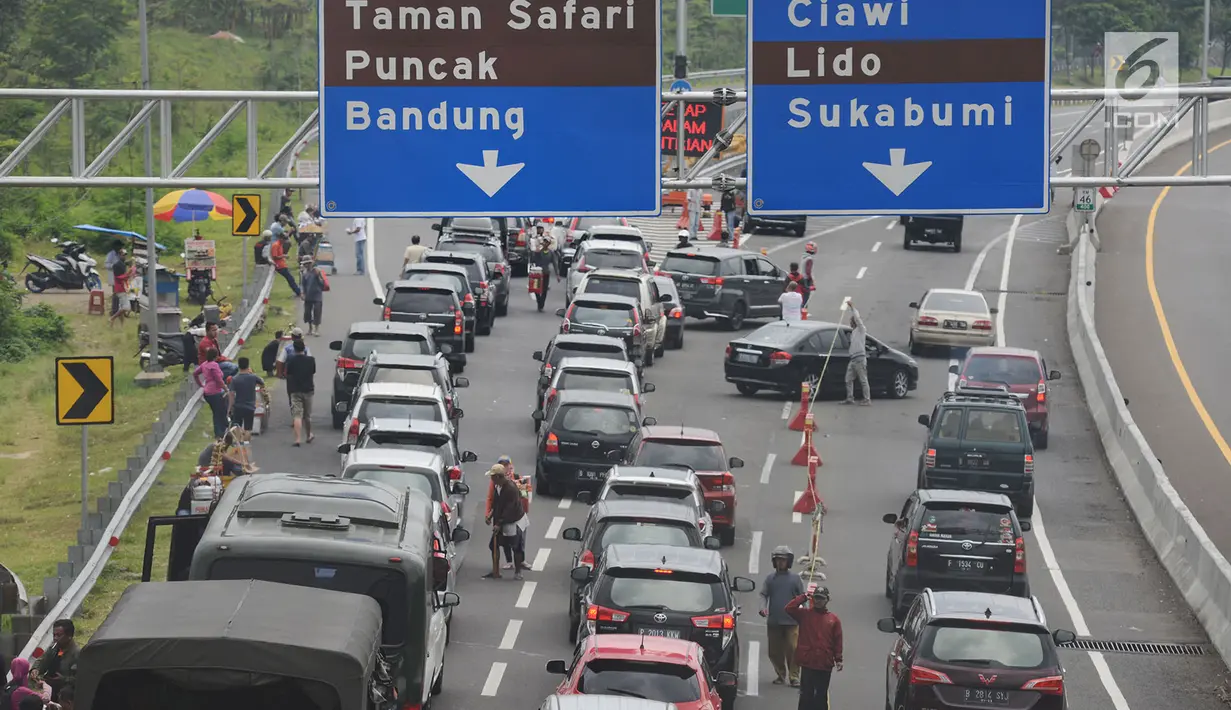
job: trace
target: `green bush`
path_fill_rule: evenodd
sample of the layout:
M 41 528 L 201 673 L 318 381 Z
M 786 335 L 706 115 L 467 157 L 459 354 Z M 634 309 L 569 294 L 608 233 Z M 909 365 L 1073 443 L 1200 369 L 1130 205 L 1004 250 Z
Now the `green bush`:
M 48 304 L 38 304 L 24 309 L 21 304 L 21 291 L 11 282 L 0 280 L 0 362 L 19 362 L 42 350 L 66 341 L 72 336 L 67 321 Z

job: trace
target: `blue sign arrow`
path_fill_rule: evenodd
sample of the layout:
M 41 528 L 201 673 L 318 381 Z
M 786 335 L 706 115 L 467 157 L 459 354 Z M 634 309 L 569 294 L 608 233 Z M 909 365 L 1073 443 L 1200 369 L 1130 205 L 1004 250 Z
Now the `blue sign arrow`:
M 1041 213 L 1049 210 L 1050 92 L 1050 1 L 1040 0 L 990 4 L 981 0 L 759 0 L 750 4 L 749 29 L 748 205 L 752 214 L 938 214 Z
M 692 87 L 691 83 L 684 79 L 677 79 L 669 86 L 669 91 L 674 92 L 687 92 L 692 90 Z
M 326 216 L 400 217 L 590 215 L 657 215 L 660 211 L 661 0 L 588 0 L 554 4 L 519 0 L 497 3 L 463 3 L 456 6 L 400 0 L 320 0 L 320 203 Z

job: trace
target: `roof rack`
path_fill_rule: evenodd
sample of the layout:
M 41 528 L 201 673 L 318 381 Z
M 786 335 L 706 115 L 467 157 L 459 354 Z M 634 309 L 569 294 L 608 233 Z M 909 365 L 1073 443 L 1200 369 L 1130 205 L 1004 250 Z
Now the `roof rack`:
M 961 387 L 954 391 L 947 391 L 942 396 L 942 402 L 980 402 L 1002 404 L 1012 403 L 1021 406 L 1021 399 L 1015 394 L 1008 391 L 1007 387 L 983 388 Z

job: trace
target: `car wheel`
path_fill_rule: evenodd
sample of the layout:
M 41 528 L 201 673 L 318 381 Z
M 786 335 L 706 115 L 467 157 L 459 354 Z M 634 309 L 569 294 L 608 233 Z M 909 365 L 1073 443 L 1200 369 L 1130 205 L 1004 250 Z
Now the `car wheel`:
M 542 420 L 533 420 L 533 424 L 534 432 L 537 433 L 541 430 Z
M 508 312 L 509 303 L 507 299 L 502 303 L 497 303 L 496 308 L 496 316 L 507 316 Z
M 491 334 L 492 330 L 492 323 L 488 321 L 488 323 L 476 326 L 476 332 L 478 335 L 487 336 Z M 468 339 L 474 336 L 468 336 L 467 335 Z M 467 352 L 471 352 L 471 350 L 467 350 Z
M 718 530 L 720 542 L 723 547 L 729 547 L 734 546 L 735 543 L 736 531 L 734 526 L 727 528 L 722 528 Z
M 338 430 L 342 430 L 345 419 L 345 412 L 332 411 L 331 416 L 333 429 Z
M 472 334 L 466 334 L 464 341 L 464 353 L 473 353 L 475 350 L 475 336 Z
M 727 329 L 731 331 L 736 331 L 741 328 L 747 316 L 747 307 L 742 301 L 736 303 L 731 314 L 727 319 L 726 324 Z
M 737 383 L 736 386 L 739 393 L 746 396 L 752 396 L 758 393 L 760 389 L 758 386 L 745 383 Z
M 1035 505 L 1035 501 L 1032 494 L 1029 500 L 1017 507 L 1017 513 L 1019 518 L 1026 519 L 1032 518 Z
M 909 375 L 905 369 L 899 369 L 894 372 L 888 392 L 891 397 L 895 399 L 901 399 L 906 397 L 909 391 Z
M 912 334 L 908 341 L 908 346 L 910 354 L 914 356 L 920 356 L 923 351 L 923 347 L 915 342 Z
M 905 602 L 904 595 L 904 590 L 900 587 L 896 587 L 894 591 L 892 599 L 892 616 L 896 621 L 901 622 L 906 613 L 909 609 Z
M 962 249 L 962 241 L 960 236 L 953 240 L 952 248 L 954 253 L 960 253 Z
M 1048 448 L 1049 430 L 1045 428 L 1035 434 L 1033 438 L 1035 448 L 1041 450 L 1045 450 Z
M 643 359 L 643 366 L 648 368 L 653 366 L 655 356 L 655 352 L 653 348 L 646 348 L 645 353 Z
M 535 478 L 535 493 L 543 495 L 550 495 L 551 489 L 551 482 L 540 472 L 536 471 Z

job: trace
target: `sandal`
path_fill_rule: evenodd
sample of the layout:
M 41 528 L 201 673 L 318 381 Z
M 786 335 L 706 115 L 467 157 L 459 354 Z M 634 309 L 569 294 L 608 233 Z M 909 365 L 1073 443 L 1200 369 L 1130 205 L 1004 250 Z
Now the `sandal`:
M 309 435 L 307 439 L 307 443 L 309 444 L 313 443 L 314 439 L 314 434 L 310 435 Z

